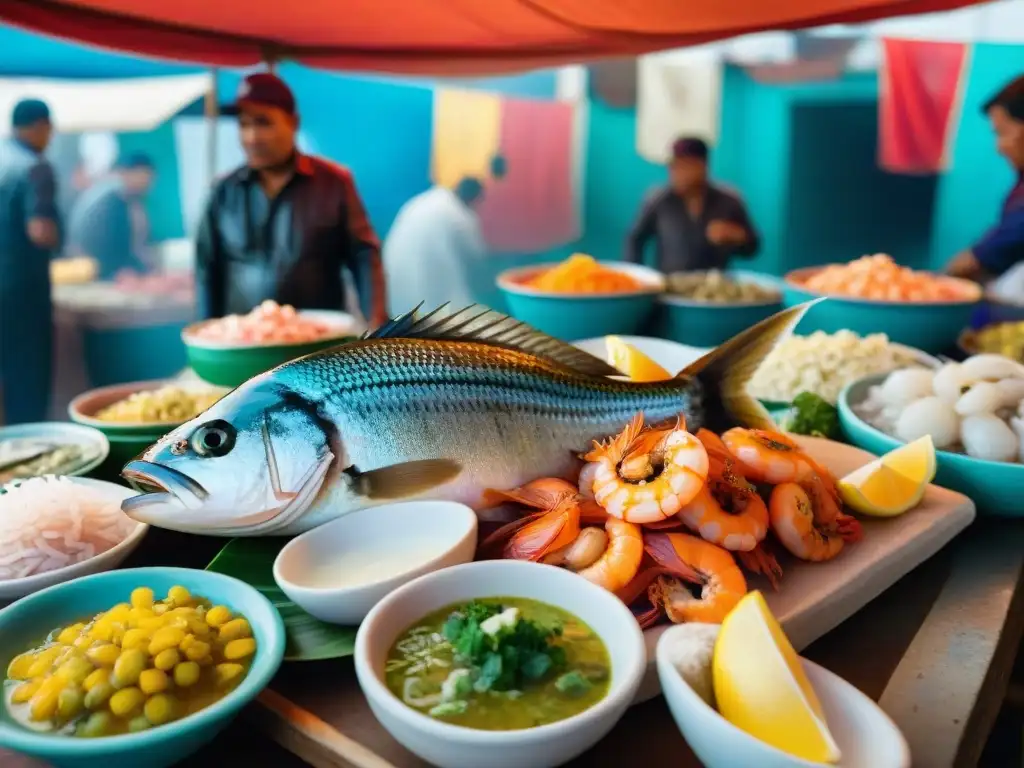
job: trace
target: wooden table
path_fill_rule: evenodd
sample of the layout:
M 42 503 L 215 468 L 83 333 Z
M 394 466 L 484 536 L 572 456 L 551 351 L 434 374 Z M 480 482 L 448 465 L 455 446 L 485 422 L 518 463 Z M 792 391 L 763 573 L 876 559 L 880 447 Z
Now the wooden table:
M 804 655 L 839 674 L 880 703 L 899 726 L 910 744 L 915 768 L 975 766 L 1001 706 L 1024 627 L 1024 522 L 985 521 L 975 524 L 955 542 L 892 587 L 872 603 L 804 651 Z M 359 768 L 418 768 L 426 764 L 403 749 L 379 726 L 358 689 L 351 660 L 286 664 L 263 697 L 267 705 L 254 705 L 239 722 L 182 765 L 244 764 L 253 768 L 300 768 L 305 761 L 319 768 L 353 765 Z M 573 762 L 572 766 L 622 766 L 633 762 L 657 764 L 668 754 L 677 766 L 699 766 L 680 735 L 661 697 L 630 709 L 618 726 L 594 749 Z M 221 543 L 154 530 L 133 559 L 133 564 L 174 564 L 202 567 Z M 295 705 L 306 712 L 302 730 L 272 710 Z M 41 763 L 0 751 L 3 768 L 38 768 Z M 348 760 L 340 760 L 321 746 L 325 735 L 341 744 Z

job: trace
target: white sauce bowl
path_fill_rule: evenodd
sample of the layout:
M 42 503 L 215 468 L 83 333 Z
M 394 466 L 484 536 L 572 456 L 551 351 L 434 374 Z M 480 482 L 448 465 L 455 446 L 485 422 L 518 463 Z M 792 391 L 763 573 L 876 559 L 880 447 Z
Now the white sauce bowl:
M 373 713 L 389 733 L 407 749 L 433 765 L 443 768 L 550 768 L 564 764 L 592 747 L 614 727 L 634 698 L 647 665 L 643 633 L 631 612 L 615 595 L 566 570 L 552 566 L 512 560 L 491 560 L 471 563 L 426 575 L 400 588 L 379 603 L 361 625 L 356 638 L 354 662 L 358 680 Z M 609 652 L 612 670 L 610 687 L 606 696 L 586 711 L 550 724 L 521 730 L 489 731 L 454 725 L 422 713 L 406 705 L 387 688 L 384 671 L 389 650 L 402 633 L 434 611 L 473 599 L 503 597 L 531 599 L 552 605 L 574 614 L 598 634 Z
M 472 561 L 477 543 L 477 515 L 464 504 L 441 501 L 411 501 L 378 506 L 346 515 L 296 537 L 281 550 L 274 562 L 273 573 L 276 583 L 291 600 L 316 618 L 332 624 L 357 625 L 380 600 L 397 588 L 426 573 Z

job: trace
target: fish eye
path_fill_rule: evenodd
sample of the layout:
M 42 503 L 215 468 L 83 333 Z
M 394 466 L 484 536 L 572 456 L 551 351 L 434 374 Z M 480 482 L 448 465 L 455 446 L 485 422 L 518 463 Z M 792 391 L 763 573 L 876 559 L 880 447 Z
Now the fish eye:
M 200 426 L 193 434 L 191 440 L 191 446 L 194 452 L 201 457 L 211 457 L 222 456 L 230 452 L 234 445 L 236 437 L 236 431 L 232 425 L 222 420 L 215 420 Z

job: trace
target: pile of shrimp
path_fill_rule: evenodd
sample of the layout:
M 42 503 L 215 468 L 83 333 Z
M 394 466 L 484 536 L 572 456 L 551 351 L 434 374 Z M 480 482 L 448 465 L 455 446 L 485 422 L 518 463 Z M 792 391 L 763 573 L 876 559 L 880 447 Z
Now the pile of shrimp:
M 719 436 L 703 428 L 691 435 L 682 419 L 668 425 L 647 426 L 639 413 L 623 431 L 579 457 L 585 462 L 576 483 L 547 476 L 510 491 L 489 490 L 485 500 L 489 505 L 512 504 L 530 511 L 488 535 L 481 543 L 478 556 L 536 561 L 561 566 L 618 595 L 634 612 L 645 629 L 665 617 L 674 622 L 719 623 L 748 590 L 743 569 L 766 577 L 777 590 L 782 571 L 772 551 L 777 545 L 803 561 L 826 561 L 838 555 L 846 544 L 861 538 L 860 522 L 844 513 L 833 476 L 788 436 L 766 430 L 734 428 Z

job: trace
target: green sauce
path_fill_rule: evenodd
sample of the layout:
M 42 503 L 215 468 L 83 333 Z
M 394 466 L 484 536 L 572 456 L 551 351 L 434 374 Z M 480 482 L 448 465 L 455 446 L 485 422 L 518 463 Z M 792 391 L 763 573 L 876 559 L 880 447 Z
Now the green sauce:
M 402 633 L 388 653 L 385 682 L 392 693 L 412 708 L 455 725 L 484 730 L 519 730 L 553 723 L 586 711 L 608 694 L 612 667 L 605 644 L 589 626 L 567 611 L 535 600 L 516 598 L 491 598 L 453 605 L 430 614 Z

